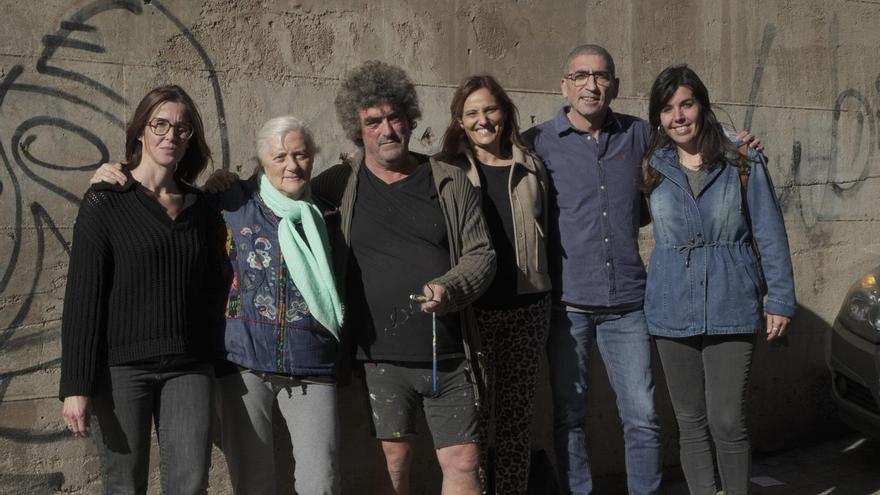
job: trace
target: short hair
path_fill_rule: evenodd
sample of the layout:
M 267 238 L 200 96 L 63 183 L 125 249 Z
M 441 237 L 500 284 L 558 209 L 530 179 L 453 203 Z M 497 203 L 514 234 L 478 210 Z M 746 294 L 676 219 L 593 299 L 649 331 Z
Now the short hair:
M 465 132 L 460 123 L 465 102 L 470 95 L 481 89 L 487 89 L 494 98 L 505 115 L 500 145 L 502 152 L 509 153 L 514 145 L 528 154 L 528 148 L 520 135 L 518 123 L 518 109 L 502 87 L 495 78 L 490 75 L 476 75 L 465 78 L 457 88 L 453 96 L 450 106 L 450 122 L 444 134 L 441 148 L 443 152 L 455 156 L 463 146 L 469 146 L 469 142 Z
M 319 150 L 316 145 L 311 131 L 303 120 L 291 115 L 286 115 L 273 118 L 265 122 L 257 134 L 256 141 L 258 160 L 261 163 L 269 149 L 271 141 L 275 139 L 283 139 L 289 132 L 298 132 L 302 134 L 311 155 L 315 155 Z
M 173 102 L 183 104 L 185 108 L 185 115 L 194 132 L 189 140 L 186 151 L 174 170 L 174 178 L 192 184 L 211 161 L 211 152 L 205 140 L 203 122 L 197 107 L 189 95 L 180 87 L 176 85 L 158 86 L 146 94 L 139 103 L 126 129 L 125 157 L 127 166 L 136 167 L 141 161 L 143 149 L 140 139 L 155 108 L 166 102 Z
M 612 75 L 616 75 L 614 60 L 610 53 L 604 47 L 593 44 L 584 44 L 577 46 L 570 51 L 563 66 L 563 73 L 566 73 L 572 60 L 582 55 L 597 55 L 604 58 Z
M 417 94 L 414 85 L 404 70 L 396 66 L 377 60 L 370 60 L 347 72 L 343 78 L 341 87 L 334 101 L 338 120 L 347 137 L 358 145 L 362 146 L 360 119 L 359 111 L 383 104 L 389 104 L 404 114 L 411 129 L 415 128 L 421 116 L 421 112 Z

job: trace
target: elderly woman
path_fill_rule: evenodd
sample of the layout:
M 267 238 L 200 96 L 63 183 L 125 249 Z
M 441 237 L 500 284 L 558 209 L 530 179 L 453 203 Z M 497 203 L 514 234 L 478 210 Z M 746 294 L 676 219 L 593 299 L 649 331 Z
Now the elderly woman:
M 226 325 L 217 368 L 217 379 L 223 448 L 236 494 L 275 494 L 275 474 L 272 426 L 273 407 L 277 405 L 290 434 L 295 462 L 296 492 L 306 494 L 338 494 L 336 389 L 334 385 L 338 337 L 342 320 L 342 310 L 329 261 L 327 233 L 321 212 L 312 201 L 309 188 L 313 157 L 317 150 L 309 130 L 297 118 L 286 116 L 269 120 L 258 133 L 257 150 L 261 168 L 250 180 L 237 182 L 220 196 L 224 219 L 228 228 L 227 249 L 234 275 L 226 310 Z
M 527 147 L 519 134 L 517 108 L 494 77 L 484 75 L 467 77 L 455 91 L 450 108 L 450 123 L 444 136 L 442 150 L 435 158 L 464 169 L 472 183 L 480 190 L 482 207 L 496 253 L 497 271 L 491 286 L 474 304 L 477 324 L 487 367 L 487 399 L 481 411 L 481 437 L 489 440 L 490 425 L 494 424 L 495 459 L 491 467 L 486 461 L 486 448 L 483 449 L 483 467 L 488 482 L 494 485 L 494 493 L 515 495 L 527 493 L 530 455 L 530 426 L 540 358 L 546 343 L 550 312 L 549 293 L 550 281 L 547 269 L 545 235 L 547 223 L 547 176 L 543 164 Z
M 205 314 L 219 314 L 219 306 L 212 307 L 208 295 L 219 292 L 210 283 L 217 271 L 207 239 L 211 217 L 218 219 L 198 190 L 190 185 L 211 160 L 199 112 L 191 98 L 178 86 L 161 86 L 149 92 L 138 105 L 126 130 L 126 165 L 119 173 L 119 185 L 95 184 L 85 194 L 75 223 L 62 320 L 62 357 L 60 395 L 64 402 L 63 416 L 71 432 L 79 437 L 89 435 L 91 412 L 96 419 L 94 434 L 101 466 L 103 494 L 147 493 L 151 422 L 155 424 L 162 449 L 160 455 L 162 492 L 192 494 L 207 492 L 214 377 L 209 347 L 212 319 Z
M 312 200 L 309 185 L 313 158 L 317 150 L 308 127 L 294 117 L 286 116 L 268 120 L 256 136 L 260 167 L 251 179 L 229 183 L 229 174 L 217 179 L 227 189 L 213 198 L 220 206 L 227 229 L 225 244 L 232 272 L 225 313 L 226 327 L 217 334 L 219 354 L 216 366 L 218 402 L 223 447 L 235 494 L 274 494 L 276 490 L 273 431 L 273 410 L 277 406 L 289 430 L 295 462 L 295 491 L 305 494 L 338 494 L 340 487 L 337 465 L 337 419 L 335 377 L 338 338 L 342 320 L 342 310 L 329 261 L 327 233 L 322 214 Z
M 653 133 L 644 166 L 644 186 L 650 200 L 655 245 L 650 261 L 646 291 L 645 312 L 650 334 L 655 337 L 679 428 L 681 462 L 691 495 L 716 494 L 712 444 L 725 495 L 747 494 L 751 456 L 744 414 L 744 394 L 757 332 L 765 328 L 768 341 L 783 336 L 796 309 L 791 262 L 783 219 L 764 159 L 755 152 L 738 151 L 713 114 L 706 86 L 688 66 L 673 66 L 664 70 L 653 83 L 649 103 L 649 117 Z

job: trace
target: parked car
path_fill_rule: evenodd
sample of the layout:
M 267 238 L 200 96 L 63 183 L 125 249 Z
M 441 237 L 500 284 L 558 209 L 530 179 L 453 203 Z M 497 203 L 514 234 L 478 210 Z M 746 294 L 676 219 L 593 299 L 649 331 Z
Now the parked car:
M 841 418 L 849 425 L 875 438 L 880 438 L 880 284 L 880 265 L 854 283 L 848 291 L 833 326 L 827 351 L 827 362 L 832 374 L 832 396 L 839 407 Z

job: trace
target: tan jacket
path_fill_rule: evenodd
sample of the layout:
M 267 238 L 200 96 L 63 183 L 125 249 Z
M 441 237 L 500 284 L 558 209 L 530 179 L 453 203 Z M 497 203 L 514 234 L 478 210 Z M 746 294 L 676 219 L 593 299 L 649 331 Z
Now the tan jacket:
M 516 255 L 518 271 L 517 290 L 518 294 L 527 294 L 549 291 L 551 287 L 547 261 L 547 239 L 549 184 L 546 169 L 538 158 L 513 146 L 513 164 L 509 179 L 509 194 L 513 219 Z M 433 159 L 465 170 L 467 177 L 476 188 L 481 188 L 480 180 L 475 161 L 470 149 L 466 149 L 454 156 L 442 153 L 435 155 Z

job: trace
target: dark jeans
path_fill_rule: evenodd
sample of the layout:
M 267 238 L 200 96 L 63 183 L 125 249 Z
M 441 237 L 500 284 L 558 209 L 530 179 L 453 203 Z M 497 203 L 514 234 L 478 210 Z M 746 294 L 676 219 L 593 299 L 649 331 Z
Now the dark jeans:
M 206 494 L 210 461 L 214 373 L 212 365 L 179 356 L 167 356 L 144 362 L 110 367 L 103 383 L 93 399 L 93 413 L 97 420 L 92 426 L 100 460 L 103 490 L 103 494 L 146 494 L 148 479 L 151 423 L 155 422 L 159 443 L 162 494 Z
M 755 336 L 739 334 L 669 338 L 656 337 L 656 341 L 679 429 L 680 459 L 691 495 L 715 495 L 716 491 L 710 435 L 714 444 L 722 486 L 726 495 L 746 495 L 748 490 L 751 455 L 744 414 L 744 393 L 749 372 Z

